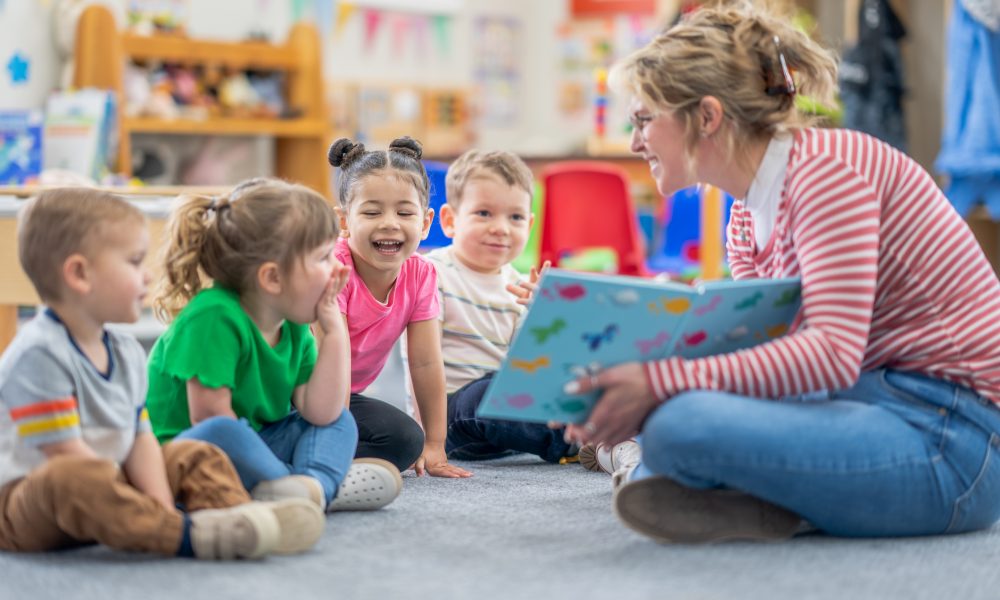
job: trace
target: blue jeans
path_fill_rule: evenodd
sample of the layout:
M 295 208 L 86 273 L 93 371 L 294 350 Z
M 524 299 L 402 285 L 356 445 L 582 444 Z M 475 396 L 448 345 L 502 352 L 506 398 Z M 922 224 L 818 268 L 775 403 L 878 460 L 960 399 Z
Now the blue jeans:
M 844 536 L 899 536 L 965 532 L 985 528 L 1000 518 L 1000 435 L 1000 409 L 967 388 L 913 373 L 877 369 L 863 374 L 850 389 L 771 401 L 711 391 L 695 391 L 679 394 L 654 411 L 645 424 L 641 440 L 642 462 L 631 478 L 663 475 L 693 488 L 735 488 L 789 509 L 829 534 Z
M 460 460 L 480 460 L 499 457 L 516 452 L 523 452 L 536 455 L 549 462 L 557 463 L 570 452 L 570 446 L 563 439 L 563 429 L 550 429 L 544 424 L 477 418 L 476 413 L 492 377 L 491 373 L 466 385 L 448 396 L 448 430 L 446 444 L 446 451 L 449 457 Z
M 183 432 L 175 439 L 194 439 L 209 442 L 219 447 L 228 455 L 247 490 L 252 490 L 258 483 L 294 474 L 308 475 L 321 482 L 328 502 L 333 499 L 352 462 L 358 439 L 357 427 L 351 412 L 344 410 L 336 421 L 326 426 L 314 426 L 293 410 L 286 418 L 268 425 L 257 433 L 244 419 L 237 420 L 227 417 L 211 417 Z

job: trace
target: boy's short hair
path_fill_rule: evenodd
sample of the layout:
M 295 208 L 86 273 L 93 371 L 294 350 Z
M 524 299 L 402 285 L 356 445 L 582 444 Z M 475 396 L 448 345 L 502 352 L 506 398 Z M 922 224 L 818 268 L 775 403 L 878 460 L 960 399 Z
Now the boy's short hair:
M 59 300 L 63 288 L 62 265 L 70 255 L 92 251 L 107 226 L 127 220 L 144 221 L 145 217 L 141 211 L 124 199 L 103 191 L 86 188 L 62 188 L 45 191 L 30 199 L 20 212 L 18 220 L 18 255 L 21 266 L 43 301 Z
M 447 202 L 456 208 L 460 202 L 465 189 L 469 181 L 478 177 L 493 175 L 510 186 L 520 188 L 531 195 L 533 178 L 532 172 L 522 159 L 508 151 L 491 151 L 469 150 L 456 159 L 449 167 L 446 176 L 446 186 Z

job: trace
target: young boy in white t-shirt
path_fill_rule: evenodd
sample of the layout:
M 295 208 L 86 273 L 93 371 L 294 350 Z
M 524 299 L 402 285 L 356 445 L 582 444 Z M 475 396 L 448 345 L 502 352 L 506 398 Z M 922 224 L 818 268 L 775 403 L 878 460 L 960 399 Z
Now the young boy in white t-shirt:
M 510 264 L 524 249 L 534 216 L 531 212 L 532 174 L 523 161 L 510 152 L 485 152 L 471 149 L 450 165 L 446 178 L 447 203 L 442 206 L 440 216 L 442 230 L 455 242 L 450 246 L 435 250 L 427 255 L 437 269 L 442 323 L 442 347 L 448 395 L 448 428 L 446 448 L 449 458 L 468 460 L 492 458 L 515 452 L 528 452 L 552 463 L 576 454 L 576 449 L 563 439 L 563 431 L 540 424 L 477 418 L 475 414 L 491 379 L 507 352 L 538 271 L 533 269 L 529 282 L 524 282 Z

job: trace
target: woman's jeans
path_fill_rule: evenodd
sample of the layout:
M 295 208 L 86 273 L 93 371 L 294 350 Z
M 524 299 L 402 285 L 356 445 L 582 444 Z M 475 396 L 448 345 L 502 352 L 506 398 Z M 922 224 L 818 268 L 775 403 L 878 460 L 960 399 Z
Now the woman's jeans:
M 286 418 L 268 425 L 257 433 L 245 420 L 219 416 L 204 420 L 178 435 L 176 439 L 194 439 L 209 442 L 219 447 L 228 455 L 247 490 L 251 491 L 259 483 L 295 474 L 311 476 L 322 483 L 327 503 L 333 499 L 353 460 L 358 439 L 358 429 L 350 411 L 344 410 L 336 421 L 326 426 L 316 426 L 309 423 L 293 410 Z
M 1000 409 L 967 388 L 917 374 L 883 369 L 863 373 L 854 387 L 844 390 L 771 401 L 712 391 L 695 391 L 679 394 L 654 411 L 645 424 L 641 440 L 642 461 L 631 479 L 662 475 L 694 488 L 733 488 L 792 510 L 826 533 L 843 536 L 899 536 L 965 532 L 990 527 L 1000 516 Z

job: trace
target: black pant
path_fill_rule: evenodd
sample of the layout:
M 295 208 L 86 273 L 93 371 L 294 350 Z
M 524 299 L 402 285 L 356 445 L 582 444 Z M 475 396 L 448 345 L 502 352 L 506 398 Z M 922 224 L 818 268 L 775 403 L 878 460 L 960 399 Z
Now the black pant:
M 355 457 L 360 458 L 379 458 L 389 461 L 402 471 L 413 465 L 423 452 L 424 433 L 418 423 L 406 414 L 389 403 L 357 394 L 351 394 L 350 403 L 350 411 L 357 423 L 359 439 Z

